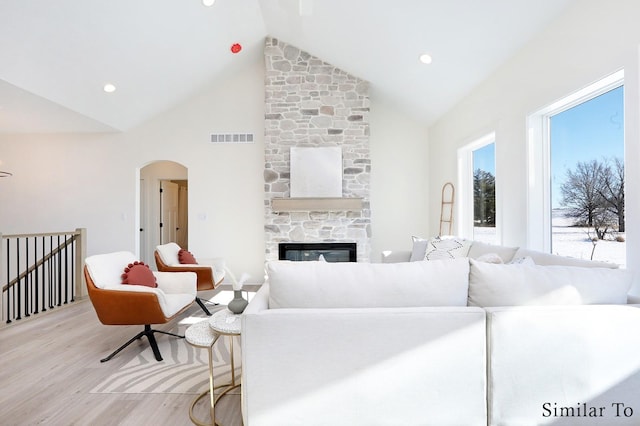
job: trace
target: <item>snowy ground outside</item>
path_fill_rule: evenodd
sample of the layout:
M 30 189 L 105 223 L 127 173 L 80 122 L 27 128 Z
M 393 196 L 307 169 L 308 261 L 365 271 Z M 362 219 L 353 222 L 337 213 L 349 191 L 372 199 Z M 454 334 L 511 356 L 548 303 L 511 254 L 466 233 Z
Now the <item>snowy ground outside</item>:
M 593 228 L 579 227 L 572 226 L 573 219 L 565 217 L 564 212 L 560 209 L 554 209 L 552 213 L 552 250 L 554 254 L 574 257 L 582 259 L 590 259 L 593 250 L 593 260 L 612 262 L 622 266 L 626 266 L 626 242 L 619 242 L 614 240 L 615 236 L 623 237 L 626 241 L 626 233 L 616 233 L 606 236 L 605 240 L 598 240 L 594 251 L 589 235 L 595 238 L 595 232 Z
M 573 219 L 565 217 L 563 210 L 558 209 L 554 209 L 552 216 L 552 252 L 559 255 L 572 257 L 580 259 L 590 259 L 593 251 L 593 260 L 604 261 L 615 263 L 622 267 L 626 267 L 626 243 L 615 241 L 612 235 L 607 235 L 607 239 L 597 241 L 595 248 L 591 241 L 590 236 L 595 236 L 594 228 L 577 227 L 573 226 Z M 492 244 L 498 244 L 495 235 L 495 228 L 487 227 L 474 227 L 474 240 L 481 241 Z M 626 238 L 625 233 L 615 233 L 615 236 Z

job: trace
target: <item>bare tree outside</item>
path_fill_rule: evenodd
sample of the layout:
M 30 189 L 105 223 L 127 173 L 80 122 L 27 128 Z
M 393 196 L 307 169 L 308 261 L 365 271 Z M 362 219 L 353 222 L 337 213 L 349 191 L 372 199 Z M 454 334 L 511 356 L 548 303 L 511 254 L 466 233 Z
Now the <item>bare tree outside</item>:
M 589 226 L 593 226 L 596 215 L 599 208 L 602 204 L 602 200 L 597 188 L 602 177 L 602 168 L 600 164 L 596 159 L 589 162 L 578 162 L 574 170 L 566 170 L 566 180 L 561 187 L 562 198 L 561 205 L 568 208 L 568 215 Z
M 549 246 L 553 253 L 578 258 L 610 262 L 625 267 L 627 263 L 624 184 L 625 179 L 624 84 L 600 93 L 600 88 L 575 105 L 568 97 L 566 107 L 549 116 L 549 157 L 550 215 L 551 233 Z
M 620 232 L 625 232 L 624 199 L 624 162 L 618 158 L 613 159 L 595 160 L 578 162 L 573 170 L 567 170 L 566 179 L 561 186 L 562 199 L 561 205 L 567 208 L 567 215 L 577 220 L 577 225 L 582 225 L 594 228 L 598 239 L 602 239 L 613 230 Z
M 614 158 L 612 162 L 607 162 L 603 171 L 603 180 L 599 190 L 604 202 L 605 207 L 609 213 L 613 214 L 617 218 L 618 228 L 619 232 L 626 232 L 625 218 L 624 175 L 624 162 L 619 158 Z

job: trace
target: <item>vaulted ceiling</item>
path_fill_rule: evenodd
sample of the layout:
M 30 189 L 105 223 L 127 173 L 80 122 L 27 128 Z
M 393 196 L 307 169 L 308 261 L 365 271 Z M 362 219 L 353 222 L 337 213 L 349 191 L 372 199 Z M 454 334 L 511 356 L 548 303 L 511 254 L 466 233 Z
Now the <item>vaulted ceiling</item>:
M 1 0 L 0 5 L 0 133 L 43 132 L 95 132 L 126 131 L 189 97 L 217 78 L 226 78 L 231 72 L 261 60 L 265 35 L 279 38 L 370 82 L 372 91 L 383 94 L 414 117 L 428 124 L 437 119 L 576 0 L 217 0 L 208 8 L 199 0 Z M 429 66 L 417 60 L 422 53 L 429 53 L 434 60 Z M 102 87 L 108 82 L 116 85 L 115 93 L 105 93 Z M 242 45 L 242 51 L 234 55 L 229 49 L 234 42 Z

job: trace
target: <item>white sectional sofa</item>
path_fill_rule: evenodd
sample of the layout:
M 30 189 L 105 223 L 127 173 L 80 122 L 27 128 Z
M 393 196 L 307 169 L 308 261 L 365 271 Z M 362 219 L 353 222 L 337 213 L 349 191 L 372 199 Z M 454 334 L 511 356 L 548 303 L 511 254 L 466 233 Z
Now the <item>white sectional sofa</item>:
M 466 248 L 466 256 L 470 258 L 477 259 L 489 255 L 495 255 L 499 256 L 502 262 L 506 264 L 517 259 L 530 259 L 537 265 L 545 265 L 582 266 L 587 267 L 618 268 L 618 265 L 611 263 L 599 261 L 586 260 L 560 256 L 524 248 L 516 247 L 498 246 L 476 241 L 468 241 Z M 426 246 L 430 240 L 420 240 L 414 242 L 413 250 L 383 251 L 381 261 L 384 263 L 393 263 L 414 261 L 423 259 L 425 254 Z
M 493 264 L 470 259 L 499 257 L 510 262 L 519 250 L 474 243 L 464 256 L 450 260 L 428 260 L 408 262 L 411 253 L 389 253 L 382 263 L 269 262 L 267 266 L 268 279 L 244 312 L 242 339 L 242 406 L 244 425 L 546 425 L 640 425 L 640 306 L 626 304 L 626 294 L 632 282 L 628 271 L 605 267 L 609 265 L 569 260 L 530 252 L 526 256 L 545 264 Z
M 640 425 L 640 334 L 634 331 L 640 327 L 640 306 L 588 305 L 577 306 L 539 306 L 487 308 L 487 357 L 488 425 Z

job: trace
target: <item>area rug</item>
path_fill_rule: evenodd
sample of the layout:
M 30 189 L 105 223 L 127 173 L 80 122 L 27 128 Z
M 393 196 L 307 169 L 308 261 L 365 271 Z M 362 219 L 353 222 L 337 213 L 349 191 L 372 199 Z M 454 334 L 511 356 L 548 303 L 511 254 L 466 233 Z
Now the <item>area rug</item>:
M 174 337 L 156 333 L 156 339 L 164 361 L 157 362 L 147 340 L 143 337 L 140 344 L 148 346 L 134 358 L 90 391 L 92 393 L 165 393 L 198 394 L 208 388 L 208 351 L 203 348 L 193 347 L 184 339 Z M 229 337 L 223 336 L 218 339 L 213 348 L 214 380 L 215 385 L 230 383 L 231 379 L 231 373 Z M 201 314 L 195 313 L 181 321 L 177 327 L 177 333 L 182 334 L 190 324 L 207 319 Z M 240 378 L 241 358 L 240 343 L 238 338 L 234 338 L 235 366 L 235 376 L 238 383 Z M 238 393 L 240 389 L 236 389 L 230 393 Z M 130 349 L 135 350 L 136 342 Z

